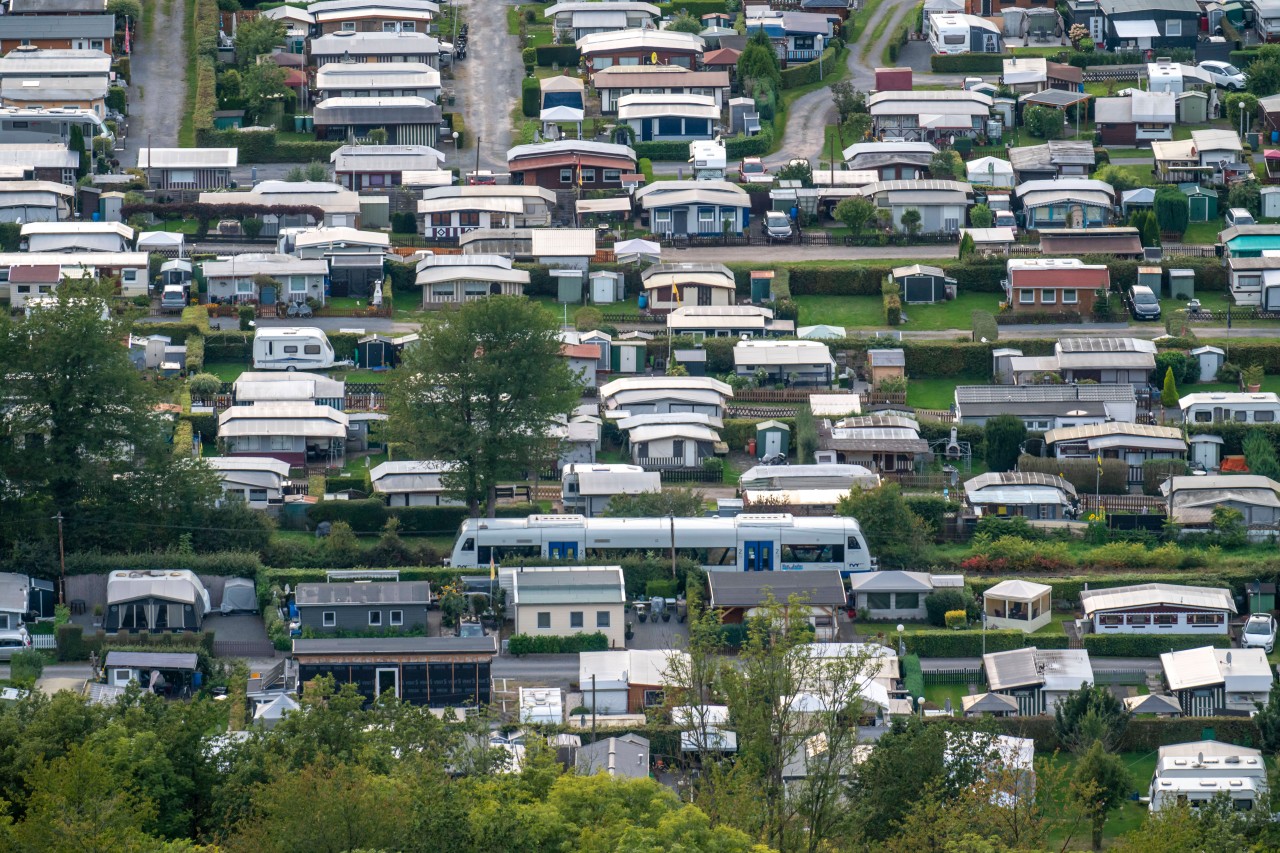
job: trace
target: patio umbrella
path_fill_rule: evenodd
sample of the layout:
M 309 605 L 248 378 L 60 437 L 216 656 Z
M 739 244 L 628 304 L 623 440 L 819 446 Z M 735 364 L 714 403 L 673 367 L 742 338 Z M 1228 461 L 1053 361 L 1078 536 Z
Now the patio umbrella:
M 621 263 L 636 262 L 642 260 L 646 260 L 652 263 L 657 263 L 660 259 L 661 248 L 659 244 L 641 239 L 633 239 L 619 242 L 614 245 L 614 249 L 617 261 Z

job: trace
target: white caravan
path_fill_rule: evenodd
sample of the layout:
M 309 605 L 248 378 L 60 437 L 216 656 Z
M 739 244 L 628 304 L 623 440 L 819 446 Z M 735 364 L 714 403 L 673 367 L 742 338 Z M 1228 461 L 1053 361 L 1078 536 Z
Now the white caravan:
M 323 330 L 312 327 L 273 327 L 256 329 L 253 346 L 253 367 L 257 370 L 310 370 L 331 368 L 335 362 L 334 351 Z

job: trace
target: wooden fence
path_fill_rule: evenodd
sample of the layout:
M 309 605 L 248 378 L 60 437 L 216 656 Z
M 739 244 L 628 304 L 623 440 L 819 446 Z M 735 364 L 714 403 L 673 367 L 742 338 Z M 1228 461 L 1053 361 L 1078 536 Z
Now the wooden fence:
M 985 684 L 983 669 L 957 668 L 942 670 L 924 670 L 923 675 L 925 684 Z
M 1164 500 L 1159 497 L 1140 495 L 1097 495 L 1087 492 L 1080 496 L 1082 508 L 1086 514 L 1095 512 L 1101 504 L 1109 513 L 1165 514 L 1167 508 Z
M 734 392 L 733 400 L 744 402 L 773 402 L 796 403 L 808 403 L 810 395 L 815 393 L 826 394 L 846 394 L 851 393 L 846 390 L 815 388 L 790 388 L 788 389 L 745 389 Z M 896 395 L 902 397 L 905 401 L 905 395 Z

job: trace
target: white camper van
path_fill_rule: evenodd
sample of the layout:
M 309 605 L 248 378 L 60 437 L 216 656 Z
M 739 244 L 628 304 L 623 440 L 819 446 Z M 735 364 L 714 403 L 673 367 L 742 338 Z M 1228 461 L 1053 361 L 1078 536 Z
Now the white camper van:
M 334 351 L 323 330 L 312 327 L 273 327 L 259 329 L 255 332 L 253 347 L 253 368 L 259 370 L 309 370 L 331 368 L 335 362 Z
M 693 168 L 693 177 L 697 180 L 724 180 L 727 166 L 725 143 L 720 139 L 694 141 L 690 143 L 690 156 L 689 161 Z
M 1003 50 L 1002 40 L 999 28 L 979 16 L 956 13 L 931 13 L 929 43 L 935 54 L 999 53 Z

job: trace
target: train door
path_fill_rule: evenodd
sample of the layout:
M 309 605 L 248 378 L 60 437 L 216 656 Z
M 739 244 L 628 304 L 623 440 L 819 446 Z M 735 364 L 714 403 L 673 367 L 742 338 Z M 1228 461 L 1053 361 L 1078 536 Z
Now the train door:
M 750 541 L 744 542 L 744 567 L 746 571 L 774 571 L 774 554 L 773 543 L 770 539 L 763 541 Z
M 577 541 L 559 542 L 548 542 L 548 558 L 556 560 L 574 560 L 578 559 L 578 545 Z

